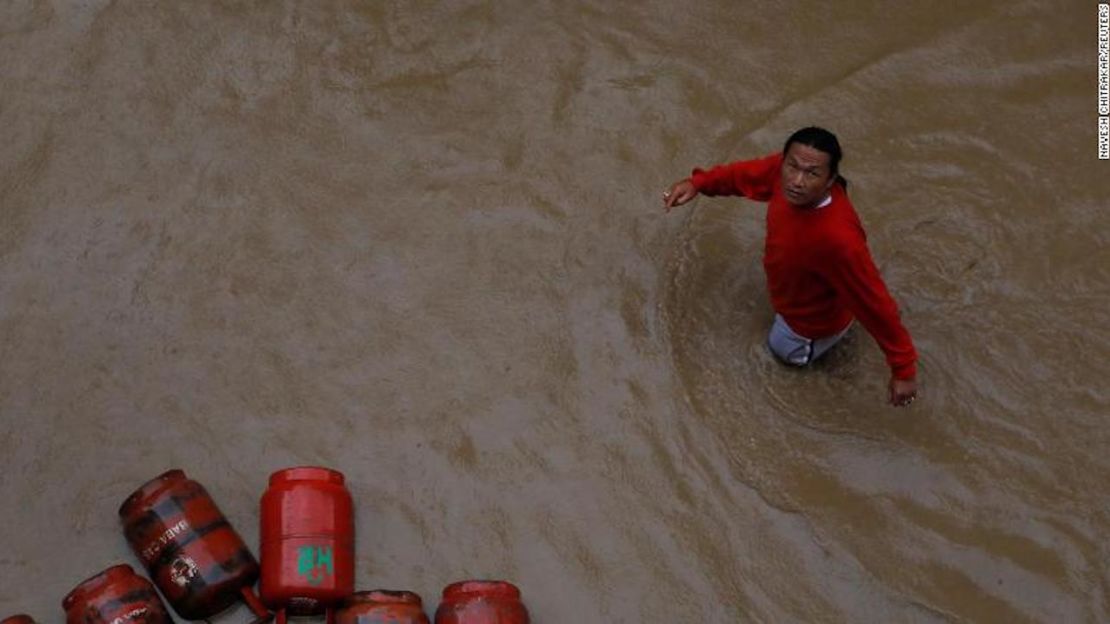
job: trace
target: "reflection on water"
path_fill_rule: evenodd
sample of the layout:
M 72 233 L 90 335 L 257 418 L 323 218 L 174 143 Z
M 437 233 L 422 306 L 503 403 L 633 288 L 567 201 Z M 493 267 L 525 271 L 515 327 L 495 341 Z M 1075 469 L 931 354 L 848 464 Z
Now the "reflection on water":
M 257 541 L 257 502 L 271 469 L 318 462 L 346 471 L 358 508 L 358 585 L 418 590 L 433 605 L 445 583 L 469 576 L 514 579 L 538 622 L 926 621 L 1107 621 L 1110 470 L 1105 429 L 1110 282 L 1106 177 L 1095 160 L 1093 11 L 1064 4 L 912 2 L 875 12 L 866 4 L 798 7 L 649 3 L 318 2 L 66 3 L 15 0 L 0 4 L 0 403 L 5 505 L 0 607 L 49 620 L 67 589 L 110 563 L 130 560 L 113 513 L 127 492 L 167 467 L 181 466 L 206 485 L 249 541 Z M 908 412 L 885 408 L 886 367 L 871 337 L 858 330 L 813 371 L 778 367 L 762 345 L 771 316 L 761 266 L 763 207 L 739 199 L 702 199 L 668 216 L 659 211 L 659 192 L 694 166 L 771 152 L 795 128 L 813 122 L 833 128 L 846 146 L 845 170 L 879 264 L 922 354 L 922 399 Z

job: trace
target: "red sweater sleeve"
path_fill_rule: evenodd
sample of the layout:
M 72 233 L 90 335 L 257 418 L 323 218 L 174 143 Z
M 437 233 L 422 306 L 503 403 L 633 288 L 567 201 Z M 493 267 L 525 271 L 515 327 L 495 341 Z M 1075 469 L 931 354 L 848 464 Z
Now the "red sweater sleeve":
M 709 196 L 720 195 L 741 195 L 757 201 L 768 201 L 772 193 L 774 182 L 780 174 L 782 154 L 776 153 L 756 160 L 740 161 L 714 167 L 708 170 L 694 169 L 690 179 L 699 192 Z
M 902 380 L 915 379 L 917 355 L 911 337 L 901 321 L 897 305 L 889 293 L 875 265 L 864 240 L 853 236 L 846 243 L 842 236 L 835 252 L 835 261 L 823 263 L 822 273 L 848 308 L 874 338 L 884 353 L 895 378 Z

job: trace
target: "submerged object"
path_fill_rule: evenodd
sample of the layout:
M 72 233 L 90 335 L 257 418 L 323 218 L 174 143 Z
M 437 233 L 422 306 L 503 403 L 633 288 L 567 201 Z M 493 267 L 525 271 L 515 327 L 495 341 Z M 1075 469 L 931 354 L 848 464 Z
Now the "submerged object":
M 63 599 L 62 606 L 66 613 L 66 624 L 174 624 L 151 582 L 136 574 L 130 565 L 122 564 L 111 567 L 79 584 Z
M 0 624 L 36 624 L 35 620 L 31 616 L 24 614 L 16 614 L 0 620 Z
M 354 528 L 352 499 L 341 472 L 321 467 L 296 467 L 277 471 L 270 476 L 268 488 L 261 500 L 260 555 L 262 568 L 260 590 L 263 602 L 277 613 L 277 624 L 285 624 L 287 615 L 315 615 L 326 612 L 329 622 L 333 621 L 334 607 L 354 591 Z
M 336 612 L 336 624 L 431 624 L 424 612 L 422 600 L 416 593 L 405 591 L 374 590 L 357 592 L 346 598 Z
M 168 602 L 181 617 L 190 620 L 206 619 L 226 609 L 241 598 L 256 616 L 255 624 L 271 620 L 272 616 L 257 598 L 252 588 L 259 575 L 258 563 L 207 492 L 198 482 L 188 479 L 182 470 L 174 469 L 162 474 L 143 485 L 126 499 L 118 511 L 127 540 Z
M 435 624 L 529 624 L 530 620 L 527 610 L 521 601 L 520 590 L 514 585 L 506 581 L 492 580 L 470 580 L 453 583 L 444 589 L 442 599 L 435 615 Z

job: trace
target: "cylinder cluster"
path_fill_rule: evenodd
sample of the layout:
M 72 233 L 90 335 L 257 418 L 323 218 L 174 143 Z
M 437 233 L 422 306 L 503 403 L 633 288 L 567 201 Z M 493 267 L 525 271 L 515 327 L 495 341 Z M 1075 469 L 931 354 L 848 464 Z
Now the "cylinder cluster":
M 325 616 L 328 624 L 431 624 L 419 595 L 409 591 L 355 591 L 353 501 L 341 472 L 323 467 L 295 467 L 273 472 L 261 500 L 259 557 L 258 561 L 201 484 L 188 478 L 181 469 L 167 471 L 138 488 L 118 509 L 126 540 L 153 583 L 125 564 L 112 566 L 77 585 L 62 601 L 67 624 L 173 624 L 158 591 L 177 615 L 186 620 L 206 620 L 242 600 L 255 617 L 251 624 L 264 624 L 276 618 L 278 624 L 286 624 L 288 616 Z M 518 588 L 507 581 L 471 580 L 447 585 L 435 615 L 434 624 L 529 624 L 529 617 Z M 0 624 L 36 624 L 29 615 L 19 614 L 0 620 Z

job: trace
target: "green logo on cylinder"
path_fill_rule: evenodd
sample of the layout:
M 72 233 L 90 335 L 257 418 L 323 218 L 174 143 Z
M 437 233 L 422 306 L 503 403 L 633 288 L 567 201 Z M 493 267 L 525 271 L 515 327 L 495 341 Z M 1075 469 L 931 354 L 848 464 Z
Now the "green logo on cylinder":
M 303 546 L 298 548 L 298 562 L 297 567 L 298 573 L 305 578 L 310 585 L 316 586 L 322 583 L 327 575 L 334 574 L 333 555 L 331 546 Z

